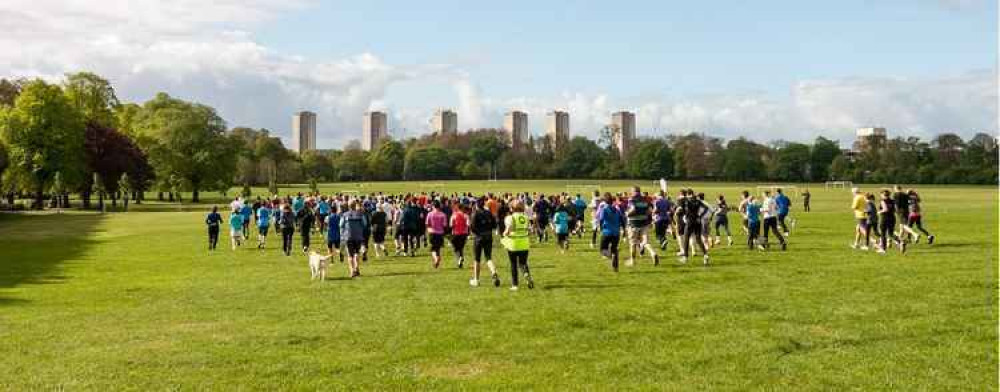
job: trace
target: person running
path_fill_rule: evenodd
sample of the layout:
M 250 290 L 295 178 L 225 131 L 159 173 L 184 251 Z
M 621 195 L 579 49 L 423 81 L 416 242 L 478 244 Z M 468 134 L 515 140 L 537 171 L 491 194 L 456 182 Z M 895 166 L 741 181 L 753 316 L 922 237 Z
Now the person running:
M 806 212 L 810 212 L 811 208 L 810 206 L 811 194 L 808 188 L 805 188 L 801 195 L 803 203 L 803 211 Z
M 569 238 L 571 222 L 570 215 L 567 210 L 565 204 L 558 206 L 552 220 L 553 231 L 555 232 L 557 240 L 557 244 L 560 249 L 560 253 L 564 254 L 569 247 Z
M 742 218 L 741 223 L 741 227 L 744 233 L 749 233 L 748 221 L 746 208 L 749 201 L 753 199 L 748 190 L 741 191 L 741 199 L 740 203 L 738 207 L 738 211 Z
M 550 213 L 549 204 L 544 195 L 539 195 L 538 199 L 534 202 L 533 207 L 535 226 L 538 238 L 538 242 L 545 242 L 548 238 L 548 234 L 546 229 L 549 224 Z
M 402 219 L 404 230 L 404 237 L 403 241 L 404 249 L 404 253 L 411 257 L 415 256 L 419 241 L 420 235 L 420 230 L 422 230 L 421 219 L 421 210 L 413 199 L 409 199 L 403 213 Z
M 578 238 L 583 238 L 585 230 L 585 225 L 584 223 L 586 212 L 588 205 L 586 201 L 581 194 L 577 194 L 573 202 L 573 206 L 576 213 L 576 225 L 571 229 L 576 233 Z
M 729 207 L 724 196 L 725 195 L 718 195 L 714 216 L 714 224 L 716 237 L 715 242 L 716 245 L 721 245 L 721 234 L 723 228 L 727 236 L 729 246 L 732 246 L 733 242 L 732 236 L 729 225 L 728 216 Z
M 702 235 L 700 239 L 705 245 L 706 248 L 712 248 L 711 233 L 711 229 L 714 211 L 714 207 L 705 200 L 705 195 L 702 191 L 697 194 L 698 199 L 703 205 L 701 215 L 699 216 L 699 220 L 702 227 Z
M 880 237 L 878 253 L 885 254 L 889 246 L 891 246 L 890 240 L 895 242 L 900 252 L 905 254 L 906 250 L 906 242 L 895 234 L 896 220 L 896 205 L 892 193 L 887 189 L 882 191 L 882 197 L 879 206 L 879 227 Z
M 326 218 L 325 226 L 326 230 L 325 230 L 328 255 L 332 255 L 335 251 L 338 255 L 340 262 L 344 261 L 343 253 L 341 251 L 341 236 L 340 225 L 341 211 L 338 206 L 330 206 L 330 212 Z
M 764 251 L 763 245 L 759 244 L 759 236 L 761 225 L 761 204 L 755 200 L 753 196 L 748 195 L 743 204 L 745 211 L 744 215 L 747 226 L 747 244 L 749 249 L 752 250 L 756 247 Z
M 281 213 L 277 216 L 278 221 L 277 224 L 281 230 L 282 238 L 282 250 L 286 256 L 291 256 L 293 238 L 295 223 L 295 215 L 291 208 L 291 206 L 286 203 L 282 207 Z
M 874 194 L 868 193 L 865 196 L 866 200 L 865 209 L 867 220 L 865 227 L 865 242 L 860 249 L 864 251 L 869 250 L 869 245 L 872 244 L 872 233 L 877 238 L 879 237 L 878 228 L 879 228 L 878 209 Z
M 218 207 L 213 205 L 211 212 L 207 216 L 205 220 L 208 230 L 208 235 L 209 243 L 208 250 L 215 250 L 217 246 L 220 230 L 220 226 L 223 220 L 222 216 L 218 212 Z
M 787 250 L 787 245 L 786 240 L 778 229 L 778 204 L 775 198 L 771 194 L 769 190 L 765 190 L 762 203 L 763 218 L 763 223 L 764 247 L 769 249 L 769 233 L 773 233 L 779 242 L 782 250 Z
M 511 266 L 512 282 L 511 291 L 517 291 L 519 282 L 518 271 L 519 266 L 523 269 L 525 278 L 529 289 L 534 289 L 534 283 L 530 272 L 528 260 L 530 245 L 530 233 L 528 220 L 524 213 L 525 209 L 523 201 L 516 200 L 511 203 L 512 214 L 505 218 L 505 229 L 503 233 L 505 247 L 507 248 L 509 258 Z
M 300 229 L 301 243 L 303 252 L 308 253 L 311 243 L 311 237 L 313 226 L 315 223 L 315 214 L 312 209 L 311 205 L 307 204 L 299 211 Z
M 652 209 L 646 198 L 641 194 L 640 187 L 634 186 L 632 190 L 632 194 L 626 214 L 628 225 L 628 231 L 630 250 L 630 256 L 627 266 L 632 267 L 635 262 L 636 254 L 645 250 L 653 260 L 655 266 L 659 265 L 659 256 L 656 252 L 654 247 L 649 243 L 648 230 L 652 222 Z
M 350 278 L 361 277 L 359 262 L 359 258 L 364 239 L 364 234 L 368 223 L 364 214 L 362 204 L 357 200 L 350 201 L 350 210 L 342 214 L 340 222 L 340 227 L 341 235 L 345 240 L 348 253 L 348 265 Z
M 242 216 L 243 225 L 242 230 L 242 237 L 245 239 L 249 239 L 249 228 L 253 215 L 253 208 L 252 204 L 248 203 L 243 203 L 239 211 Z
M 621 231 L 625 226 L 625 219 L 618 208 L 613 205 L 613 196 L 609 193 L 605 193 L 599 212 L 595 214 L 599 222 L 599 226 L 595 231 L 601 231 L 601 243 L 600 247 L 602 256 L 610 260 L 613 271 L 618 273 L 619 269 L 619 247 Z
M 704 203 L 697 198 L 693 190 L 687 189 L 684 193 L 682 208 L 682 212 L 684 221 L 684 230 L 683 234 L 681 263 L 687 263 L 691 250 L 692 243 L 696 243 L 703 253 L 703 265 L 709 265 L 709 257 L 708 250 L 702 238 L 703 235 L 702 230 L 701 217 L 704 213 Z
M 908 190 L 909 200 L 909 225 L 911 229 L 915 228 L 926 236 L 928 244 L 931 245 L 934 243 L 935 237 L 924 228 L 922 224 L 922 217 L 921 200 L 918 194 L 915 190 Z M 914 243 L 919 243 L 920 236 L 916 235 L 914 239 Z
M 597 246 L 597 237 L 601 230 L 599 216 L 599 212 L 602 208 L 603 201 L 598 191 L 594 191 L 590 205 L 591 213 L 592 236 L 590 245 L 592 249 Z
M 243 230 L 244 228 L 243 223 L 244 221 L 241 209 L 237 210 L 233 210 L 229 218 L 232 250 L 236 250 L 237 247 L 241 245 L 243 238 Z
M 495 265 L 492 259 L 492 252 L 493 232 L 496 228 L 496 219 L 493 213 L 485 208 L 485 201 L 479 200 L 475 205 L 475 209 L 471 218 L 470 230 L 473 236 L 473 250 L 475 262 L 473 265 L 473 277 L 470 281 L 470 285 L 474 287 L 479 286 L 481 260 L 485 258 L 488 267 L 491 273 L 492 280 L 495 287 L 499 287 L 501 282 Z
M 441 251 L 444 241 L 445 230 L 447 225 L 447 216 L 441 210 L 441 202 L 435 199 L 432 204 L 433 208 L 431 212 L 427 214 L 425 220 L 426 230 L 429 237 L 431 254 L 434 268 L 439 268 L 441 260 Z
M 917 238 L 918 236 L 916 232 L 910 227 L 909 218 L 909 203 L 910 201 L 909 194 L 902 189 L 898 184 L 894 186 L 892 197 L 895 204 L 897 221 L 899 225 L 898 232 L 898 236 L 905 241 L 911 238 Z
M 264 249 L 271 221 L 272 212 L 267 202 L 261 204 L 256 213 L 256 217 L 258 229 L 258 249 Z
M 388 216 L 382 206 L 378 206 L 371 214 L 371 232 L 374 251 L 377 258 L 381 258 L 382 256 L 387 254 L 384 244 L 389 225 Z
M 775 201 L 777 205 L 778 221 L 779 224 L 786 237 L 790 235 L 790 230 L 786 222 L 786 218 L 790 212 L 791 202 L 789 198 L 783 192 L 781 188 L 777 188 L 776 191 Z M 792 220 L 792 225 L 794 228 L 794 220 Z
M 671 225 L 672 207 L 672 203 L 666 195 L 664 191 L 660 190 L 653 204 L 653 208 L 654 232 L 661 250 L 666 251 L 668 243 L 668 236 L 667 238 L 668 229 Z
M 457 259 L 457 264 L 458 268 L 463 268 L 465 259 L 464 256 L 464 249 L 468 239 L 470 222 L 466 210 L 465 206 L 456 201 L 454 205 L 453 212 L 449 220 L 449 227 L 451 227 L 451 241 L 453 249 Z
M 856 221 L 854 241 L 850 248 L 854 249 L 858 249 L 862 239 L 866 239 L 866 243 L 864 248 L 866 251 L 867 245 L 867 239 L 869 236 L 868 232 L 869 228 L 867 225 L 868 220 L 867 218 L 866 207 L 867 201 L 865 196 L 859 188 L 855 187 L 851 189 L 854 195 L 851 206 Z
M 320 233 L 326 232 L 327 226 L 327 218 L 331 211 L 331 206 L 328 201 L 326 196 L 322 196 L 317 204 L 316 209 L 319 225 L 318 229 Z

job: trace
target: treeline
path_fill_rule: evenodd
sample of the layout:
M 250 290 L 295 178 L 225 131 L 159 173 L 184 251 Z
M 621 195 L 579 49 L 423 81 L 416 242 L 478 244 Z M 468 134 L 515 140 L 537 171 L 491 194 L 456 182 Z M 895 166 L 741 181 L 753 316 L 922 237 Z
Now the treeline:
M 87 208 L 94 197 L 102 208 L 105 199 L 140 202 L 148 190 L 170 200 L 188 191 L 197 202 L 201 191 L 229 192 L 233 188 L 266 185 L 276 194 L 280 183 L 511 178 L 670 179 L 796 182 L 838 180 L 903 183 L 997 183 L 997 143 L 991 135 L 979 134 L 967 141 L 952 133 L 942 134 L 927 142 L 914 137 L 891 139 L 860 151 L 845 153 L 836 142 L 820 136 L 811 144 L 776 141 L 765 145 L 742 138 L 729 140 L 697 134 L 638 139 L 625 160 L 614 146 L 614 128 L 601 129 L 598 141 L 578 136 L 556 149 L 547 138 L 530 139 L 525 145 L 511 148 L 502 129 L 475 129 L 456 135 L 427 135 L 402 141 L 386 140 L 371 151 L 363 151 L 355 140 L 342 149 L 292 153 L 268 129 L 230 128 L 211 106 L 177 99 L 162 92 L 143 104 L 119 102 L 111 83 L 96 74 L 82 72 L 68 75 L 60 85 L 40 80 L 0 80 L 0 190 L 11 204 L 16 195 L 31 194 L 34 208 L 69 205 L 69 194 L 78 194 Z

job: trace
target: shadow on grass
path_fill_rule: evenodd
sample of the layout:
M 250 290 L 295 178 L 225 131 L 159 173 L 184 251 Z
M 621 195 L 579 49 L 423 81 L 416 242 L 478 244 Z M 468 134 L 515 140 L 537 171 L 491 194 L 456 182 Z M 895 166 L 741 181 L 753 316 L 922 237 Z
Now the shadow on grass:
M 0 290 L 24 286 L 62 283 L 71 278 L 61 274 L 59 266 L 64 261 L 78 256 L 96 243 L 90 236 L 104 217 L 100 215 L 80 214 L 25 215 L 15 214 L 0 214 L 0 238 L 4 239 L 4 246 L 0 247 Z M 22 299 L 0 296 L 0 306 L 22 305 L 31 302 Z

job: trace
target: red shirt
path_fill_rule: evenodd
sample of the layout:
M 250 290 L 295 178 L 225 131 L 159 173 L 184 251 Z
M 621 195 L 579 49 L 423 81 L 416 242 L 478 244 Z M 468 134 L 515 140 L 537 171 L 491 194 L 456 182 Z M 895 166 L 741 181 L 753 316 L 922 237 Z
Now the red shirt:
M 469 232 L 468 218 L 466 214 L 460 211 L 454 211 L 451 218 L 452 235 L 467 235 Z

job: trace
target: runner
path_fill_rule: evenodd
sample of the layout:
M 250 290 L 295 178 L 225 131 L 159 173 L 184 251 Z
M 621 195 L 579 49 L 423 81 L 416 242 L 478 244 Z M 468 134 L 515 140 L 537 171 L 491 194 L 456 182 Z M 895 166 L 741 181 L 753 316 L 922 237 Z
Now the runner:
M 867 225 L 868 221 L 867 217 L 866 208 L 867 201 L 865 196 L 859 188 L 855 187 L 851 190 L 854 196 L 851 206 L 856 222 L 854 241 L 850 248 L 854 249 L 858 249 L 861 241 L 864 238 L 866 242 L 864 247 L 862 247 L 863 250 L 867 250 L 868 238 L 870 237 L 868 231 L 870 229 Z
M 512 215 L 505 217 L 505 230 L 503 233 L 505 247 L 507 248 L 511 266 L 512 282 L 511 291 L 517 291 L 519 282 L 518 277 L 518 267 L 520 266 L 524 271 L 524 275 L 529 289 L 534 289 L 534 284 L 529 268 L 528 259 L 530 246 L 528 220 L 524 213 L 525 209 L 523 201 L 515 200 L 511 205 Z
M 810 206 L 811 194 L 808 188 L 805 188 L 801 195 L 803 202 L 803 211 L 806 212 L 810 212 L 811 208 Z
M 891 240 L 896 243 L 900 252 L 905 254 L 906 250 L 906 242 L 896 235 L 895 231 L 897 207 L 893 198 L 893 194 L 887 189 L 882 191 L 882 198 L 879 206 L 880 232 L 880 244 L 877 252 L 884 255 L 891 244 L 888 242 Z
M 681 263 L 687 263 L 691 251 L 692 241 L 695 241 L 703 253 L 703 265 L 709 265 L 709 256 L 707 248 L 701 239 L 703 235 L 702 230 L 703 226 L 700 223 L 700 218 L 704 213 L 704 203 L 697 199 L 693 190 L 687 189 L 683 194 L 684 198 L 682 202 L 680 200 L 684 222 L 684 236 L 682 242 L 682 250 Z
M 899 185 L 895 185 L 892 197 L 894 201 L 896 210 L 896 217 L 899 224 L 898 236 L 904 241 L 906 241 L 910 238 L 917 238 L 918 234 L 910 227 L 909 218 L 909 194 L 902 189 Z
M 235 251 L 237 247 L 241 245 L 243 237 L 243 217 L 242 213 L 240 208 L 240 210 L 233 210 L 230 216 L 229 220 L 231 232 L 231 240 L 232 250 Z
M 291 256 L 292 245 L 295 223 L 295 216 L 290 205 L 286 203 L 287 204 L 283 204 L 281 213 L 277 217 L 278 221 L 277 223 L 281 230 L 282 236 L 282 250 L 286 256 Z
M 738 211 L 742 218 L 742 229 L 744 233 L 748 234 L 749 230 L 747 214 L 746 208 L 749 201 L 753 199 L 748 191 L 745 190 L 741 192 L 741 199 L 740 203 L 738 207 Z
M 776 194 L 775 201 L 777 205 L 778 221 L 779 224 L 786 237 L 790 235 L 790 231 L 786 222 L 786 218 L 790 212 L 791 202 L 789 198 L 784 194 L 781 188 L 776 188 Z M 791 220 L 793 228 L 795 224 L 794 219 Z
M 341 211 L 339 206 L 331 206 L 330 213 L 326 218 L 325 228 L 328 255 L 332 255 L 335 251 L 338 255 L 340 262 L 344 261 L 343 253 L 341 251 L 341 236 L 340 227 Z
M 272 212 L 268 203 L 264 201 L 257 210 L 256 215 L 258 230 L 258 249 L 264 249 L 266 244 L 266 240 L 269 230 Z
M 348 266 L 351 279 L 352 278 L 361 276 L 359 265 L 359 256 L 364 238 L 364 233 L 368 225 L 363 210 L 362 204 L 357 200 L 350 201 L 350 210 L 342 214 L 340 222 L 340 227 L 342 236 L 346 241 L 346 245 L 348 252 Z
M 422 230 L 421 219 L 421 211 L 412 198 L 407 201 L 407 205 L 404 209 L 402 219 L 404 230 L 404 237 L 403 241 L 404 247 L 404 252 L 411 257 L 415 256 L 419 241 L 420 235 L 420 230 Z
M 909 223 L 911 229 L 915 228 L 927 236 L 928 245 L 934 244 L 935 236 L 929 233 L 922 225 L 922 216 L 921 199 L 915 190 L 908 190 L 909 200 Z M 916 235 L 914 239 L 914 243 L 919 243 L 920 236 Z
M 865 243 L 860 249 L 865 251 L 869 250 L 869 245 L 873 243 L 871 237 L 873 233 L 878 238 L 880 237 L 878 230 L 879 226 L 878 213 L 878 209 L 876 203 L 875 196 L 869 192 L 865 196 L 866 200 L 865 209 L 866 216 L 867 218 L 865 234 Z
M 242 216 L 243 223 L 242 232 L 242 237 L 245 239 L 249 239 L 249 231 L 248 229 L 252 219 L 253 215 L 253 206 L 248 203 L 243 203 L 239 211 Z
M 672 207 L 672 202 L 661 189 L 658 193 L 653 205 L 654 232 L 659 244 L 661 250 L 666 251 L 668 242 L 667 232 L 671 225 Z
M 728 245 L 732 247 L 733 241 L 729 225 L 728 216 L 729 207 L 724 196 L 725 195 L 718 195 L 715 211 L 715 219 L 714 223 L 716 235 L 715 244 L 717 245 L 721 245 L 721 229 L 725 229 L 728 241 Z
M 300 232 L 302 249 L 304 253 L 308 253 L 311 243 L 311 235 L 314 223 L 315 223 L 315 214 L 312 209 L 311 203 L 305 203 L 300 211 L 298 215 L 300 222 Z
M 383 255 L 387 255 L 384 244 L 388 228 L 388 217 L 383 206 L 378 205 L 371 214 L 371 228 L 372 240 L 374 244 L 375 256 L 380 259 Z
M 208 228 L 209 245 L 208 250 L 215 250 L 217 246 L 220 229 L 220 225 L 223 219 L 221 215 L 218 212 L 218 207 L 213 205 L 211 212 L 206 216 L 205 222 Z
M 626 214 L 628 222 L 628 231 L 630 250 L 630 257 L 627 266 L 631 267 L 635 264 L 636 253 L 640 253 L 644 249 L 646 253 L 649 253 L 654 262 L 654 266 L 658 266 L 660 261 L 654 247 L 648 242 L 648 231 L 649 227 L 652 222 L 652 210 L 646 198 L 642 195 L 639 186 L 634 186 L 632 190 L 632 194 Z
M 331 207 L 328 201 L 326 196 L 319 197 L 319 200 L 316 209 L 319 225 L 318 230 L 322 233 L 326 232 L 327 224 L 327 218 L 331 211 Z
M 466 207 L 456 201 L 452 210 L 453 212 L 448 223 L 451 228 L 451 241 L 454 252 L 457 258 L 457 264 L 458 268 L 464 268 L 464 248 L 468 239 L 470 222 L 469 217 L 466 213 Z
M 492 259 L 492 247 L 493 231 L 496 227 L 496 219 L 492 212 L 486 209 L 484 200 L 478 200 L 475 205 L 475 210 L 472 215 L 470 228 L 473 235 L 473 249 L 475 261 L 473 268 L 473 277 L 470 281 L 471 286 L 476 287 L 479 285 L 480 271 L 480 265 L 482 258 L 485 258 L 495 287 L 500 287 L 500 281 L 495 264 Z
M 426 230 L 429 236 L 431 254 L 434 268 L 439 268 L 441 260 L 440 252 L 443 245 L 444 239 L 445 229 L 447 225 L 447 216 L 441 210 L 441 206 L 440 201 L 434 200 L 432 204 L 433 210 L 426 216 L 425 220 Z
M 571 223 L 570 215 L 567 210 L 566 204 L 558 206 L 552 220 L 553 231 L 555 232 L 557 239 L 557 245 L 560 249 L 560 254 L 565 254 L 565 252 L 569 247 L 569 235 Z
M 769 190 L 765 190 L 762 203 L 763 221 L 763 225 L 762 229 L 764 237 L 764 247 L 769 249 L 769 233 L 773 233 L 780 243 L 782 250 L 787 250 L 787 242 L 778 229 L 778 204 L 775 198 L 771 194 Z
M 625 219 L 618 209 L 614 206 L 613 196 L 609 193 L 605 193 L 600 209 L 595 215 L 599 222 L 599 226 L 595 231 L 601 231 L 601 242 L 600 247 L 602 256 L 610 260 L 613 271 L 617 273 L 619 270 L 619 247 L 621 231 L 625 226 Z
M 584 223 L 586 212 L 588 205 L 586 201 L 581 194 L 577 194 L 573 202 L 573 206 L 576 213 L 576 225 L 571 229 L 576 233 L 578 238 L 583 238 L 585 230 L 585 225 Z
M 748 237 L 747 242 L 748 248 L 752 251 L 756 247 L 763 251 L 764 249 L 763 245 L 759 244 L 759 237 L 761 222 L 760 223 L 761 207 L 760 203 L 756 201 L 752 195 L 748 195 L 742 204 L 745 210 L 744 219 L 747 224 L 747 233 Z
M 549 204 L 544 195 L 539 195 L 538 199 L 534 203 L 533 207 L 535 227 L 538 238 L 538 242 L 545 242 L 548 238 L 547 227 L 549 224 L 550 213 Z
M 594 191 L 590 206 L 591 212 L 591 216 L 592 236 L 590 245 L 592 249 L 597 246 L 597 237 L 601 230 L 601 224 L 599 218 L 599 212 L 602 208 L 603 201 L 598 191 Z

